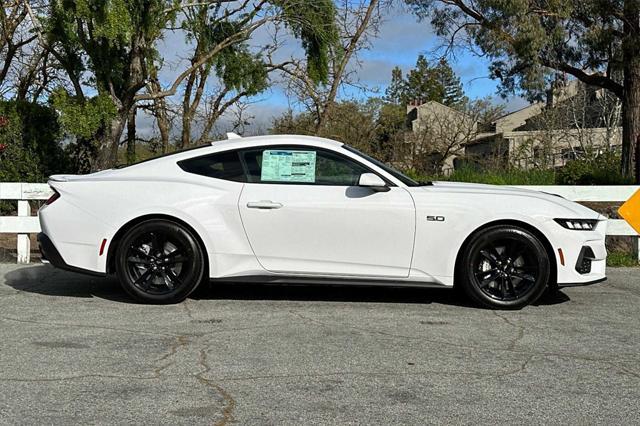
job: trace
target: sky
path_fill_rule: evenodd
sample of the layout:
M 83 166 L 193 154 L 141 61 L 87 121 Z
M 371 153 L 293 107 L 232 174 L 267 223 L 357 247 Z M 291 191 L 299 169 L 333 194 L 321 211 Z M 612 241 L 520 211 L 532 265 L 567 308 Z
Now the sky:
M 339 94 L 343 99 L 376 95 L 382 96 L 391 78 L 391 70 L 398 65 L 405 73 L 414 66 L 418 55 L 424 54 L 428 57 L 434 57 L 434 51 L 441 43 L 428 22 L 420 22 L 414 14 L 405 6 L 396 6 L 385 15 L 378 36 L 372 40 L 370 49 L 359 52 L 357 65 L 353 63 L 360 85 L 365 86 L 369 89 L 367 94 L 355 89 L 344 90 Z M 461 51 L 449 60 L 452 67 L 461 80 L 466 95 L 472 99 L 490 97 L 497 103 L 504 103 L 508 112 L 518 109 L 528 104 L 525 100 L 516 96 L 504 100 L 496 94 L 498 82 L 489 78 L 488 62 L 470 52 Z M 282 85 L 277 84 L 267 91 L 253 98 L 248 112 L 252 119 L 254 132 L 265 131 L 274 118 L 291 108 L 296 109 L 296 104 L 291 104 Z M 180 33 L 174 33 L 167 36 L 159 45 L 160 54 L 164 57 L 165 63 L 160 78 L 164 84 L 169 85 L 176 74 L 185 68 L 186 64 L 185 58 L 189 52 L 184 50 L 186 42 Z M 301 49 L 297 40 L 288 40 L 274 59 L 285 59 L 292 55 L 300 57 Z M 254 34 L 251 43 L 257 46 L 268 42 L 270 38 L 268 29 L 261 29 Z M 147 117 L 140 117 L 139 127 L 151 131 L 153 124 Z

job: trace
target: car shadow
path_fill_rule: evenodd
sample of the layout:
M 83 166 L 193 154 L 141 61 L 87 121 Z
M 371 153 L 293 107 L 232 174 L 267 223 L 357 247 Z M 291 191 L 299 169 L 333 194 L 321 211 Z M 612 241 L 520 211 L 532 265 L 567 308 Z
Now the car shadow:
M 327 302 L 431 304 L 432 303 L 475 308 L 460 291 L 448 289 L 408 287 L 318 285 L 287 285 L 243 283 L 236 282 L 230 283 L 212 282 L 197 289 L 190 297 L 199 300 L 243 300 Z M 116 278 L 112 276 L 103 278 L 83 275 L 56 269 L 49 265 L 40 265 L 20 268 L 5 273 L 5 283 L 15 290 L 49 296 L 88 298 L 99 298 L 122 303 L 137 303 L 122 290 Z M 534 306 L 552 305 L 566 302 L 571 299 L 561 291 L 547 291 Z
M 75 297 L 80 298 L 98 298 L 127 303 L 136 303 L 133 299 L 125 293 L 115 277 L 96 277 L 60 270 L 48 265 L 36 265 L 23 267 L 6 272 L 4 276 L 6 285 L 16 290 L 23 292 L 39 294 L 47 296 Z
M 196 291 L 191 297 L 200 300 L 253 300 L 286 301 L 332 302 L 369 303 L 397 303 L 426 304 L 435 303 L 465 307 L 473 307 L 459 292 L 448 289 L 409 287 L 392 287 L 376 285 L 358 285 L 296 284 L 228 283 L 214 282 Z
M 352 285 L 330 285 L 286 284 L 282 285 L 270 284 L 240 283 L 220 283 L 216 282 L 202 287 L 189 297 L 200 300 L 252 300 L 350 302 L 385 303 L 429 304 L 434 303 L 463 307 L 478 308 L 461 291 L 441 288 L 432 288 Z M 533 306 L 555 305 L 570 301 L 569 296 L 559 290 L 547 290 Z

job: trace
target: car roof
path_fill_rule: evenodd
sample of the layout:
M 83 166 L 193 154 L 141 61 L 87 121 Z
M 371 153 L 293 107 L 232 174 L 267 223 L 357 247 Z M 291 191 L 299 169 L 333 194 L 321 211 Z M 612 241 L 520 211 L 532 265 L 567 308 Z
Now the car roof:
M 235 137 L 225 140 L 215 141 L 210 144 L 188 148 L 183 150 L 165 154 L 157 157 L 147 159 L 131 165 L 117 168 L 119 171 L 124 172 L 131 170 L 140 170 L 143 168 L 151 168 L 167 162 L 175 162 L 187 159 L 229 150 L 240 149 L 272 145 L 308 145 L 322 148 L 335 149 L 344 145 L 343 143 L 329 139 L 314 136 L 300 135 L 264 135 L 262 136 L 240 137 Z
M 254 146 L 259 146 L 275 144 L 295 144 L 300 143 L 307 144 L 311 144 L 322 147 L 334 148 L 342 146 L 343 143 L 333 140 L 316 136 L 300 135 L 290 134 L 292 135 L 266 135 L 245 137 L 231 138 L 224 140 L 212 142 L 211 146 L 220 150 L 224 150 L 237 148 L 244 148 Z
M 192 148 L 168 154 L 118 169 L 112 169 L 88 175 L 95 179 L 121 179 L 135 179 L 141 176 L 167 176 L 167 172 L 180 170 L 177 165 L 180 161 L 226 151 L 274 145 L 299 145 L 326 149 L 339 152 L 343 150 L 344 143 L 329 139 L 314 136 L 300 135 L 267 135 L 242 138 L 238 137 L 231 137 L 227 140 L 215 141 L 210 144 Z M 400 181 L 376 165 L 367 161 L 369 167 L 381 174 L 397 185 Z M 350 157 L 355 155 L 347 150 L 342 153 Z
M 148 159 L 127 166 L 119 167 L 110 170 L 109 173 L 115 173 L 119 176 L 123 177 L 125 176 L 132 177 L 142 173 L 164 173 L 169 165 L 174 165 L 180 161 L 216 153 L 236 149 L 242 149 L 273 145 L 305 145 L 333 150 L 342 147 L 343 143 L 329 139 L 314 136 L 298 135 L 265 135 L 263 136 L 239 137 L 231 137 L 226 140 L 215 141 L 206 145 L 194 147 Z

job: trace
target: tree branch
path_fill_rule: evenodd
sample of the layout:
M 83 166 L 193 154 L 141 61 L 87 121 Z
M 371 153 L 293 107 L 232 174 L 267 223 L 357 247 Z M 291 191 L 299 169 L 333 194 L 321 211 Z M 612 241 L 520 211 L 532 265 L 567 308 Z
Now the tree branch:
M 547 59 L 541 57 L 541 63 L 546 67 L 565 72 L 572 75 L 584 83 L 594 86 L 600 87 L 608 90 L 615 94 L 617 97 L 622 98 L 624 90 L 624 87 L 610 78 L 598 73 L 589 74 L 583 70 L 565 63 L 555 63 Z
M 259 27 L 272 20 L 274 18 L 264 18 L 250 25 L 244 29 L 228 37 L 219 43 L 211 50 L 197 61 L 179 75 L 168 90 L 155 93 L 148 93 L 140 94 L 135 96 L 135 101 L 144 100 L 152 100 L 161 97 L 173 96 L 177 91 L 180 85 L 189 75 L 200 67 L 225 48 L 233 44 L 242 40 L 248 36 Z

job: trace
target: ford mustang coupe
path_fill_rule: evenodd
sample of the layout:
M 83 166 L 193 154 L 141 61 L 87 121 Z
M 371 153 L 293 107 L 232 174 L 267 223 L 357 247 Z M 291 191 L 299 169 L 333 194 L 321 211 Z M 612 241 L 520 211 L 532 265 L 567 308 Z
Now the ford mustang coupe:
M 461 287 L 479 305 L 495 308 L 519 308 L 536 301 L 548 287 L 588 284 L 605 280 L 605 239 L 606 218 L 583 206 L 544 192 L 486 185 L 440 182 L 417 182 L 381 162 L 339 142 L 313 137 L 288 135 L 240 138 L 231 134 L 230 139 L 135 164 L 86 175 L 53 175 L 48 182 L 54 193 L 39 212 L 42 231 L 38 238 L 44 258 L 58 268 L 100 275 L 115 273 L 125 290 L 137 300 L 152 303 L 175 303 L 184 300 L 203 280 L 278 283 L 349 284 L 401 286 Z

